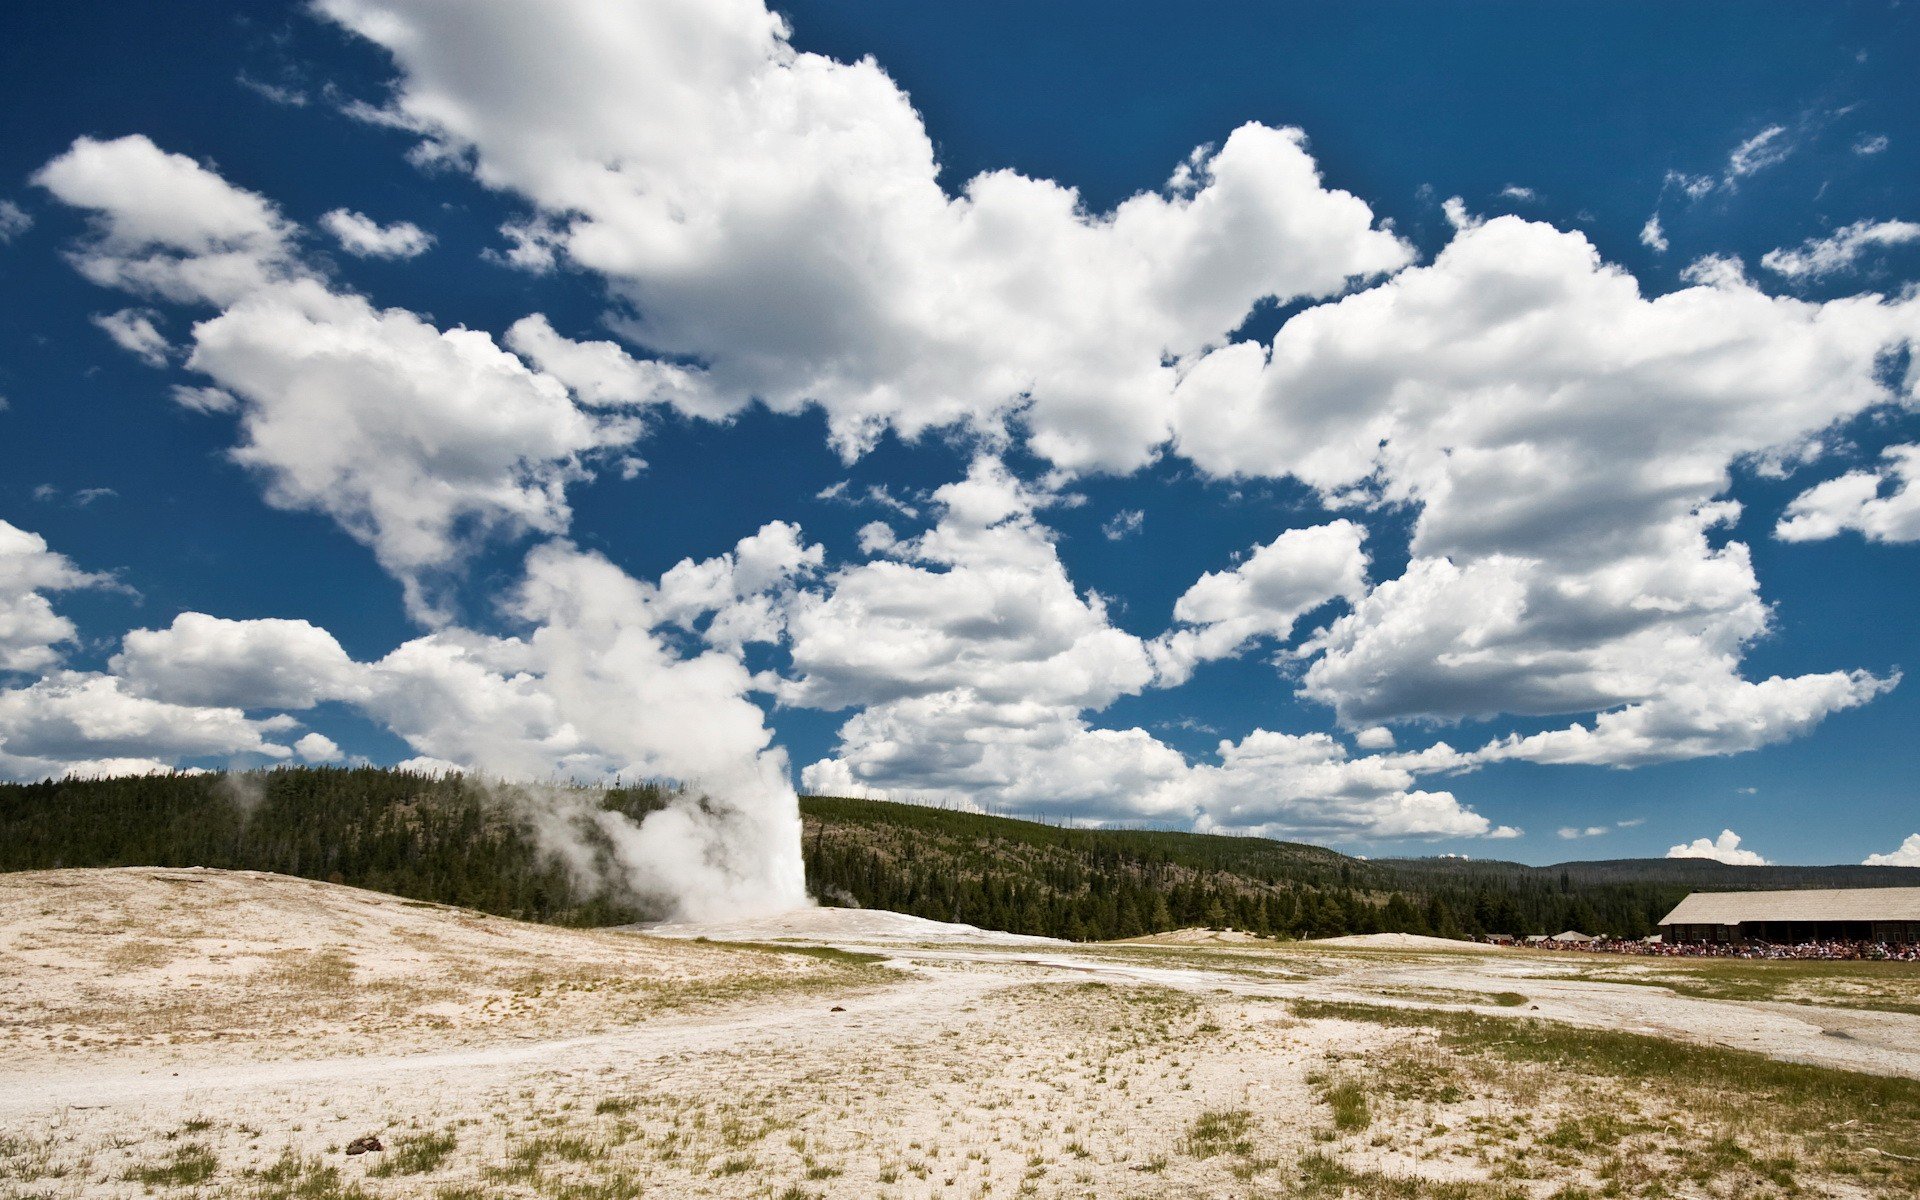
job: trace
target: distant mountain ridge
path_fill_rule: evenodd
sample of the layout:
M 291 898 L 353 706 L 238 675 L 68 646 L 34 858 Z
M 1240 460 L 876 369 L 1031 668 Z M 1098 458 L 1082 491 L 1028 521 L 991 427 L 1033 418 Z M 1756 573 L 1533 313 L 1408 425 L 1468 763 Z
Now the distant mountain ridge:
M 1641 858 L 1569 861 L 1540 867 L 1500 860 L 1393 858 L 1371 860 L 1377 864 L 1408 871 L 1432 874 L 1491 872 L 1522 876 L 1567 874 L 1577 883 L 1595 883 L 1625 880 L 1676 885 L 1708 890 L 1770 890 L 1784 888 L 1834 888 L 1920 885 L 1920 868 L 1847 864 L 1825 865 L 1736 865 L 1703 858 Z

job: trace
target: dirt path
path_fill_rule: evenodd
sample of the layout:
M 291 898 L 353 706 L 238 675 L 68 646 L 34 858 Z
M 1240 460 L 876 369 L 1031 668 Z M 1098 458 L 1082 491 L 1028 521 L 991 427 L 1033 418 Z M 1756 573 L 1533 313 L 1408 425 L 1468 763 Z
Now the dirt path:
M 510 1043 L 433 1053 L 394 1055 L 348 1055 L 176 1068 L 161 1066 L 121 1071 L 94 1065 L 63 1072 L 0 1073 L 0 1116 L 65 1108 L 97 1108 L 273 1089 L 294 1090 L 320 1085 L 397 1083 L 423 1075 L 444 1083 L 533 1069 L 564 1069 L 613 1059 L 633 1063 L 680 1055 L 790 1043 L 804 1035 L 809 1042 L 861 1039 L 883 1029 L 894 1035 L 947 1022 L 958 1009 L 987 992 L 1030 980 L 1019 976 L 916 969 L 907 981 L 881 990 L 838 997 L 809 997 L 797 1004 L 791 999 L 708 1015 L 662 1018 L 621 1032 L 545 1040 L 523 1039 Z
M 568 1070 L 615 1058 L 632 1063 L 690 1054 L 807 1042 L 816 1048 L 878 1036 L 911 1037 L 952 1024 L 964 1008 L 993 991 L 1037 983 L 1100 982 L 1249 997 L 1464 1008 L 1493 1015 L 1526 1016 L 1760 1052 L 1785 1060 L 1920 1079 L 1920 1016 L 1786 1004 L 1688 998 L 1654 987 L 1537 978 L 1519 964 L 1453 955 L 1333 956 L 1334 970 L 1311 979 L 1266 979 L 1197 966 L 1157 966 L 1147 953 L 1129 963 L 1063 946 L 1038 953 L 1024 947 L 907 947 L 841 939 L 835 948 L 884 951 L 909 977 L 897 984 L 862 994 L 787 999 L 705 1015 L 662 1018 L 619 1032 L 404 1055 L 344 1055 L 279 1061 L 117 1069 L 97 1063 L 58 1072 L 0 1073 L 0 1115 L 125 1105 L 269 1089 L 301 1089 L 318 1085 L 395 1083 L 423 1075 L 445 1082 L 535 1069 Z M 1518 1008 L 1495 1003 L 1494 993 L 1524 993 L 1528 1002 Z
M 1051 974 L 1237 995 L 1415 1006 L 1467 1007 L 1492 1015 L 1537 1017 L 1586 1027 L 1652 1034 L 1700 1044 L 1754 1051 L 1784 1060 L 1873 1073 L 1920 1078 L 1920 1016 L 1797 1004 L 1692 998 L 1657 987 L 1540 978 L 1531 964 L 1455 954 L 1428 954 L 1391 957 L 1352 956 L 1330 973 L 1308 980 L 1256 980 L 1203 968 L 1116 962 L 1066 950 L 1044 953 L 941 947 L 891 950 L 899 959 L 930 963 L 1011 963 Z M 1493 996 L 1514 991 L 1528 998 L 1522 1006 L 1499 1005 Z
M 1431 1007 L 1642 1033 L 1845 1069 L 1920 1078 L 1920 1017 L 1813 1005 L 1687 998 L 1659 987 L 1563 978 L 1571 964 L 1530 955 L 1186 940 L 1157 945 L 1087 945 L 998 937 L 888 914 L 803 914 L 766 929 L 749 923 L 652 935 L 556 932 L 283 881 L 115 875 L 130 897 L 113 921 L 133 923 L 146 892 L 196 897 L 170 917 L 178 932 L 147 919 L 141 955 L 101 951 L 122 928 L 72 920 L 73 905 L 35 900 L 10 951 L 23 966 L 5 986 L 63 1022 L 52 1027 L 18 1004 L 0 1017 L 0 1195 L 141 1200 L 159 1182 L 206 1177 L 208 1200 L 355 1194 L 378 1200 L 577 1194 L 933 1200 L 954 1196 L 1239 1196 L 1254 1177 L 1275 1183 L 1305 1162 L 1347 1173 L 1347 1194 L 1375 1194 L 1395 1178 L 1475 1185 L 1540 1172 L 1524 1193 L 1545 1200 L 1564 1184 L 1640 1170 L 1652 1188 L 1706 1136 L 1739 1139 L 1756 1154 L 1811 1153 L 1782 1139 L 1798 1126 L 1751 1104 L 1733 1105 L 1671 1146 L 1648 1148 L 1711 1097 L 1660 1094 L 1544 1064 L 1452 1053 L 1431 1030 L 1298 1014 L 1287 1000 Z M 1558 1157 L 1568 1123 L 1616 1112 L 1627 1102 L 1655 1106 L 1633 1145 L 1570 1173 Z M 294 985 L 335 995 L 329 1024 L 310 1025 L 275 1004 Z M 721 944 L 725 938 L 878 954 L 888 967 Z M 143 996 L 214 996 L 215 1002 L 158 1009 L 116 1033 L 114 1013 Z M 1330 1098 L 1338 1085 L 1365 1095 L 1373 1116 L 1341 1126 Z M 218 889 L 248 895 L 264 916 L 222 926 Z M 417 1002 L 428 983 L 443 990 L 495 989 L 504 1001 Z M 351 999 L 363 974 L 375 992 L 401 978 L 409 989 L 382 1008 Z M 300 938 L 291 972 L 268 919 L 283 908 Z M 1878 1190 L 1812 1189 L 1831 1196 L 1915 1194 L 1890 1174 Z M 1760 1195 L 1736 1162 L 1721 1194 Z M 390 1151 L 350 1158 L 347 1146 L 373 1133 Z M 1885 1128 L 1869 1144 L 1920 1154 Z M 682 991 L 652 992 L 670 971 Z M 337 953 L 352 971 L 310 957 Z

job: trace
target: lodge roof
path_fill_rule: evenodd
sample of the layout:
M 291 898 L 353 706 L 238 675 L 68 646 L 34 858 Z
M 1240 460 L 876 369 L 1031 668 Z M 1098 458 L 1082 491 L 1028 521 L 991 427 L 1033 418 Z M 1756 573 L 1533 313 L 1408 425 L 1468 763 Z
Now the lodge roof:
M 1871 888 L 1690 893 L 1659 924 L 1734 925 L 1751 922 L 1825 922 L 1920 921 L 1920 887 Z

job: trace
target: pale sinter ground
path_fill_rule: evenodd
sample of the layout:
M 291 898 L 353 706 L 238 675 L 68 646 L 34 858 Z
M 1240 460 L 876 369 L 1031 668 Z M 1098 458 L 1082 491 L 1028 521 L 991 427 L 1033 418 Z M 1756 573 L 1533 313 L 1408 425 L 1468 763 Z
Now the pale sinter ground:
M 1555 953 L 1276 943 L 1188 934 L 1145 945 L 1082 946 L 993 935 L 886 914 L 818 913 L 659 937 L 539 927 L 327 885 L 247 873 L 133 869 L 0 875 L 0 1197 L 786 1197 L 1218 1196 L 1265 1197 L 1913 1196 L 1920 1185 L 1920 1014 L 1882 1010 L 1920 1003 L 1920 970 L 1753 973 Z M 883 957 L 697 943 L 703 934 L 742 942 L 805 938 Z M 1655 968 L 1682 987 L 1596 980 Z M 348 1157 L 347 1144 L 369 1134 L 386 1149 Z

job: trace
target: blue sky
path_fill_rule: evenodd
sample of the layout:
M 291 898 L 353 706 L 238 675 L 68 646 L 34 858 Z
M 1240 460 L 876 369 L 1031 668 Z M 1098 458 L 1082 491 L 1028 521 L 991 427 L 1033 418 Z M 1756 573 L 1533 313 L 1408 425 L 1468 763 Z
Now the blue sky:
M 11 776 L 359 758 L 528 776 L 675 775 L 781 802 L 791 784 L 1085 820 L 1263 832 L 1374 854 L 1453 852 L 1538 862 L 1698 851 L 1792 862 L 1862 861 L 1917 833 L 1913 607 L 1920 501 L 1909 343 L 1920 331 L 1916 18 L 1901 5 L 1209 6 L 812 3 L 549 5 L 333 0 L 318 6 L 76 4 L 0 17 L 0 449 L 0 771 Z

